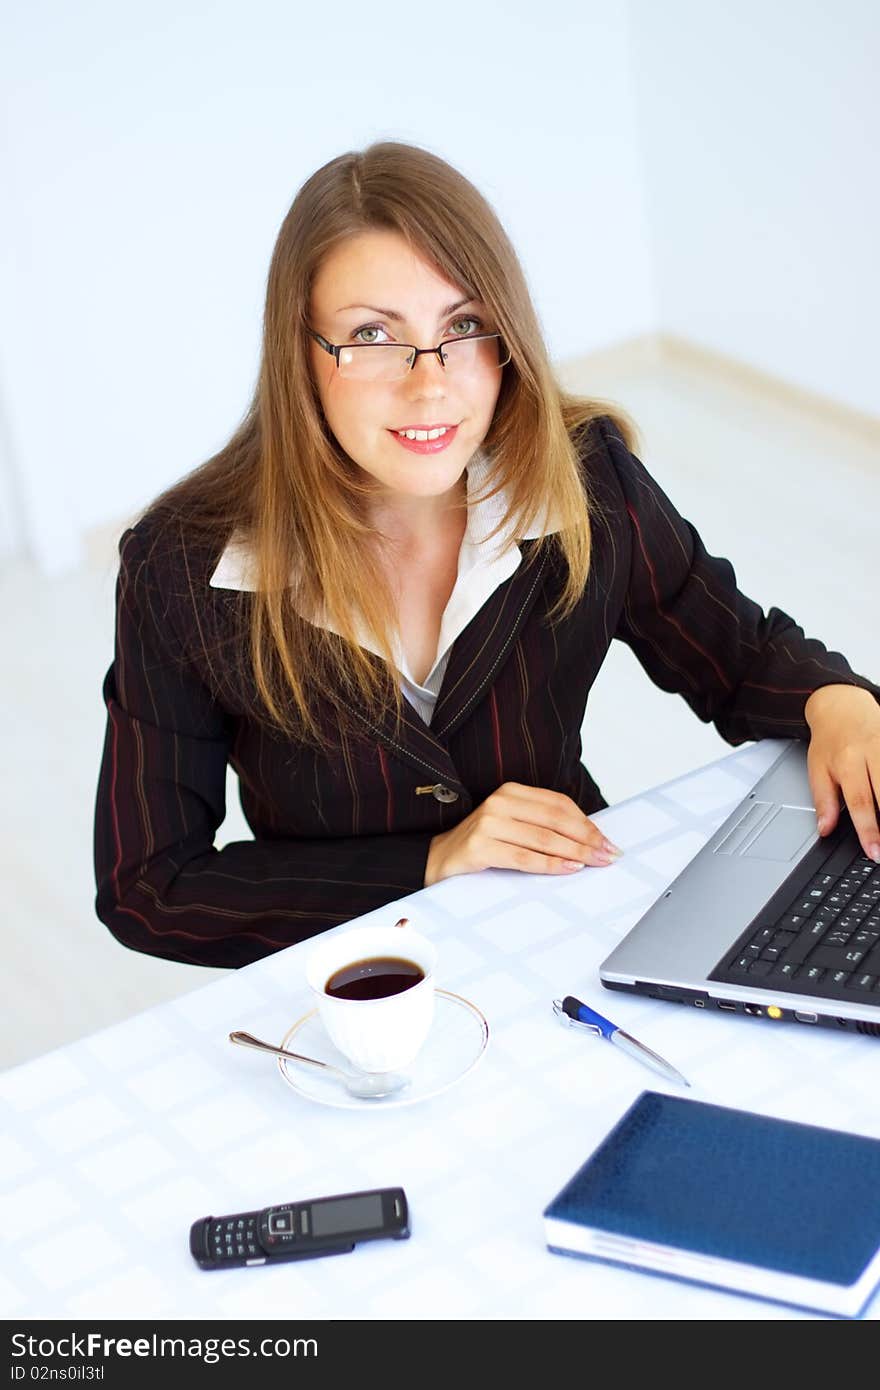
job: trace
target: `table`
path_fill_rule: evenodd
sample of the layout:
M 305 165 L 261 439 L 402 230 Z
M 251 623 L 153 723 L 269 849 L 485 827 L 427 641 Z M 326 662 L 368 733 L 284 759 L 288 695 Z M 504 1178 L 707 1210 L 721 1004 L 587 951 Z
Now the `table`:
M 0 1229 L 7 1254 L 0 1277 L 0 1310 L 5 1318 L 202 1319 L 790 1319 L 815 1315 L 630 1271 L 549 1254 L 543 1241 L 542 1210 L 643 1089 L 676 1090 L 614 1048 L 557 1025 L 550 1001 L 571 991 L 590 1002 L 678 1066 L 692 1083 L 691 1097 L 880 1136 L 875 1039 L 725 1016 L 601 989 L 597 966 L 706 840 L 782 749 L 775 739 L 746 746 L 706 767 L 597 814 L 595 820 L 626 852 L 618 864 L 561 878 L 494 870 L 447 880 L 357 920 L 384 923 L 403 915 L 439 945 L 438 983 L 476 1003 L 490 1021 L 490 1042 L 480 1064 L 449 1091 L 415 1105 L 382 1111 L 332 1109 L 304 1099 L 283 1082 L 274 1060 L 229 1045 L 226 1035 L 237 1027 L 277 1041 L 311 1005 L 304 978 L 308 941 L 0 1075 Z M 304 1198 L 399 1183 L 408 1191 L 413 1238 L 362 1245 L 349 1255 L 269 1268 L 200 1272 L 188 1252 L 188 1231 L 193 1219 Z M 880 1315 L 878 1297 L 866 1316 Z

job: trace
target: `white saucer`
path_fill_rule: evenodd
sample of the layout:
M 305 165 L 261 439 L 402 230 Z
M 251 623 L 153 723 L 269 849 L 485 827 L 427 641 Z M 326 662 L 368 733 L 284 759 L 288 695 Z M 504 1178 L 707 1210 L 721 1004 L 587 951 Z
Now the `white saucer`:
M 282 1077 L 298 1093 L 319 1103 L 338 1108 L 377 1110 L 411 1105 L 447 1090 L 474 1068 L 484 1053 L 488 1042 L 489 1028 L 486 1018 L 474 1004 L 458 995 L 437 987 L 435 991 L 435 1009 L 431 1032 L 409 1071 L 412 1083 L 403 1091 L 384 1097 L 363 1099 L 352 1096 L 341 1081 L 326 1077 L 321 1073 L 279 1057 L 278 1064 Z M 352 1066 L 331 1042 L 315 1009 L 294 1023 L 281 1042 L 281 1046 L 350 1070 Z

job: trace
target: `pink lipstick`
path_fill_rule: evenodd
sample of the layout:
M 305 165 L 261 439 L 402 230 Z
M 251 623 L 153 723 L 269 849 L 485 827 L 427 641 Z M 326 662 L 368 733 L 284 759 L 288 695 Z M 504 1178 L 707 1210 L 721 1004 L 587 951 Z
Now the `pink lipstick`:
M 445 450 L 456 436 L 458 426 L 445 426 L 445 433 L 434 439 L 421 440 L 408 438 L 393 430 L 388 431 L 398 443 L 410 451 L 420 454 L 435 454 Z M 438 426 L 424 428 L 440 428 Z

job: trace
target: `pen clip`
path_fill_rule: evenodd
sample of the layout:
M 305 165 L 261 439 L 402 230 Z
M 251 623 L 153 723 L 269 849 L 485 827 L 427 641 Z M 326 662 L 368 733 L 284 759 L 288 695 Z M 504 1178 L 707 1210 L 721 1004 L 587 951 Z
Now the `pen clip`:
M 561 1000 L 555 999 L 553 1003 L 553 1009 L 558 1021 L 562 1026 L 578 1028 L 597 1036 L 602 1036 L 602 1030 L 595 1024 L 583 1022 L 570 1016 L 564 1009 Z

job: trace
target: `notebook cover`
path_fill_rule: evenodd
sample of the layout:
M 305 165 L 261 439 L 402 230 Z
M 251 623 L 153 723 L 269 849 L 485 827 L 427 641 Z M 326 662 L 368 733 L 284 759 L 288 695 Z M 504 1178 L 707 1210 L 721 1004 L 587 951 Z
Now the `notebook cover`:
M 880 1247 L 880 1140 L 652 1092 L 644 1092 L 545 1210 L 544 1217 L 795 1276 L 849 1287 L 858 1279 Z

